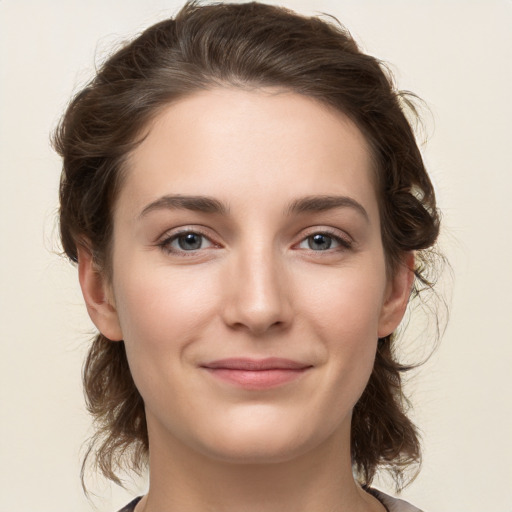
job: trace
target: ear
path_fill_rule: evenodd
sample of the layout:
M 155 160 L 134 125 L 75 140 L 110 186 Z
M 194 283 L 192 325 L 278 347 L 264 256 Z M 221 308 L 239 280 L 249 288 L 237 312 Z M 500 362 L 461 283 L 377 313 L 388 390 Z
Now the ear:
M 408 303 L 414 280 L 414 252 L 406 252 L 395 273 L 389 280 L 384 301 L 379 320 L 378 333 L 379 338 L 385 337 L 395 331 L 403 317 Z
M 97 267 L 89 250 L 82 246 L 78 248 L 78 261 L 79 279 L 82 292 L 90 318 L 102 334 L 111 341 L 119 341 L 123 339 L 121 329 L 110 286 L 105 276 Z

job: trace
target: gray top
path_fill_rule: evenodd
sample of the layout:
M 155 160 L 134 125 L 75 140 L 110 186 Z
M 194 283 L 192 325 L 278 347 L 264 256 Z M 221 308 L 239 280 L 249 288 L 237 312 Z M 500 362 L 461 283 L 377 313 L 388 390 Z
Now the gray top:
M 392 497 L 382 492 L 375 489 L 367 489 L 373 495 L 386 507 L 389 512 L 423 512 L 417 508 L 403 500 Z M 137 503 L 140 501 L 141 497 L 138 497 L 118 512 L 133 512 L 134 509 Z
M 407 502 L 403 500 L 396 498 L 390 496 L 382 492 L 372 488 L 371 493 L 391 512 L 422 512 L 421 510 Z

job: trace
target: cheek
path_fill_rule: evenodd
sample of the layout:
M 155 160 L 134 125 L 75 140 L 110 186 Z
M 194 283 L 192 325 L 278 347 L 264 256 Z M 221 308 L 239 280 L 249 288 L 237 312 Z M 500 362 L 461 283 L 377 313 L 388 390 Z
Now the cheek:
M 197 341 L 203 337 L 207 326 L 211 324 L 214 306 L 213 299 L 216 295 L 212 292 L 215 287 L 215 276 L 198 275 L 194 277 L 184 269 L 179 269 L 172 272 L 167 268 L 163 267 L 144 272 L 144 266 L 137 267 L 137 272 L 125 272 L 116 289 L 116 302 L 130 370 L 136 386 L 144 400 L 148 411 L 162 411 L 169 407 L 173 410 L 189 411 L 190 402 L 179 404 L 190 395 L 180 393 L 184 362 L 190 362 L 190 356 Z M 194 388 L 195 382 L 189 382 L 189 391 Z
M 216 276 L 208 273 L 194 272 L 187 268 L 170 270 L 164 266 L 145 270 L 143 265 L 136 265 L 137 271 L 132 273 L 126 267 L 121 269 L 119 282 L 115 288 L 115 296 L 121 327 L 129 358 L 136 360 L 157 359 L 163 357 L 169 358 L 169 353 L 173 353 L 174 357 L 196 339 L 211 319 L 215 305 Z
M 361 341 L 368 337 L 377 339 L 378 324 L 382 308 L 386 282 L 383 266 L 378 262 L 374 265 L 367 265 L 363 267 L 347 267 L 338 271 L 329 269 L 329 275 L 323 279 L 321 275 L 311 275 L 309 280 L 301 286 L 302 296 L 301 301 L 304 305 L 304 312 L 311 320 L 318 319 L 317 327 L 329 338 L 338 334 L 343 336 L 346 340 L 359 338 Z
M 373 264 L 362 267 L 345 268 L 331 274 L 331 280 L 322 280 L 317 276 L 304 285 L 302 295 L 303 308 L 302 312 L 305 328 L 310 329 L 310 334 L 321 340 L 329 368 L 329 381 L 335 383 L 331 388 L 338 396 L 339 401 L 349 400 L 355 403 L 365 387 L 373 367 L 378 337 L 378 328 L 386 282 L 384 266 L 378 261 Z

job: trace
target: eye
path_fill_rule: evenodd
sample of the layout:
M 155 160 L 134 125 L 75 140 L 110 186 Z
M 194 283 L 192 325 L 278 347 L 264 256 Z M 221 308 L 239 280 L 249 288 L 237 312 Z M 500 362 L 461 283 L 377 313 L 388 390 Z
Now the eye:
M 307 249 L 315 251 L 326 251 L 332 249 L 339 249 L 340 247 L 349 248 L 351 247 L 351 243 L 347 240 L 329 233 L 319 232 L 310 235 L 300 242 L 298 247 L 302 249 Z
M 177 233 L 167 238 L 160 244 L 162 248 L 169 252 L 179 253 L 180 252 L 190 252 L 211 247 L 214 245 L 206 236 L 200 233 L 192 231 L 182 231 L 184 232 Z

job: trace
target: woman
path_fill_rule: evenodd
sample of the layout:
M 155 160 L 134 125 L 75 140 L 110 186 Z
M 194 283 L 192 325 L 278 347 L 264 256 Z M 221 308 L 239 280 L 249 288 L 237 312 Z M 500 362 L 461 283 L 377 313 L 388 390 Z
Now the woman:
M 86 397 L 98 428 L 91 450 L 101 471 L 114 482 L 123 463 L 137 472 L 149 464 L 150 491 L 124 508 L 124 512 L 221 511 L 402 511 L 418 509 L 369 487 L 378 468 L 388 469 L 402 487 L 406 468 L 420 463 L 420 447 L 415 427 L 407 416 L 400 375 L 408 369 L 394 358 L 394 336 L 412 292 L 429 285 L 426 275 L 439 228 L 434 192 L 404 110 L 407 101 L 395 88 L 377 60 L 360 52 L 348 33 L 337 25 L 258 3 L 200 6 L 190 2 L 175 17 L 153 26 L 106 61 L 92 82 L 71 103 L 56 134 L 55 144 L 64 161 L 60 195 L 61 238 L 67 255 L 78 264 L 80 282 L 89 314 L 100 332 L 92 344 L 84 370 Z

